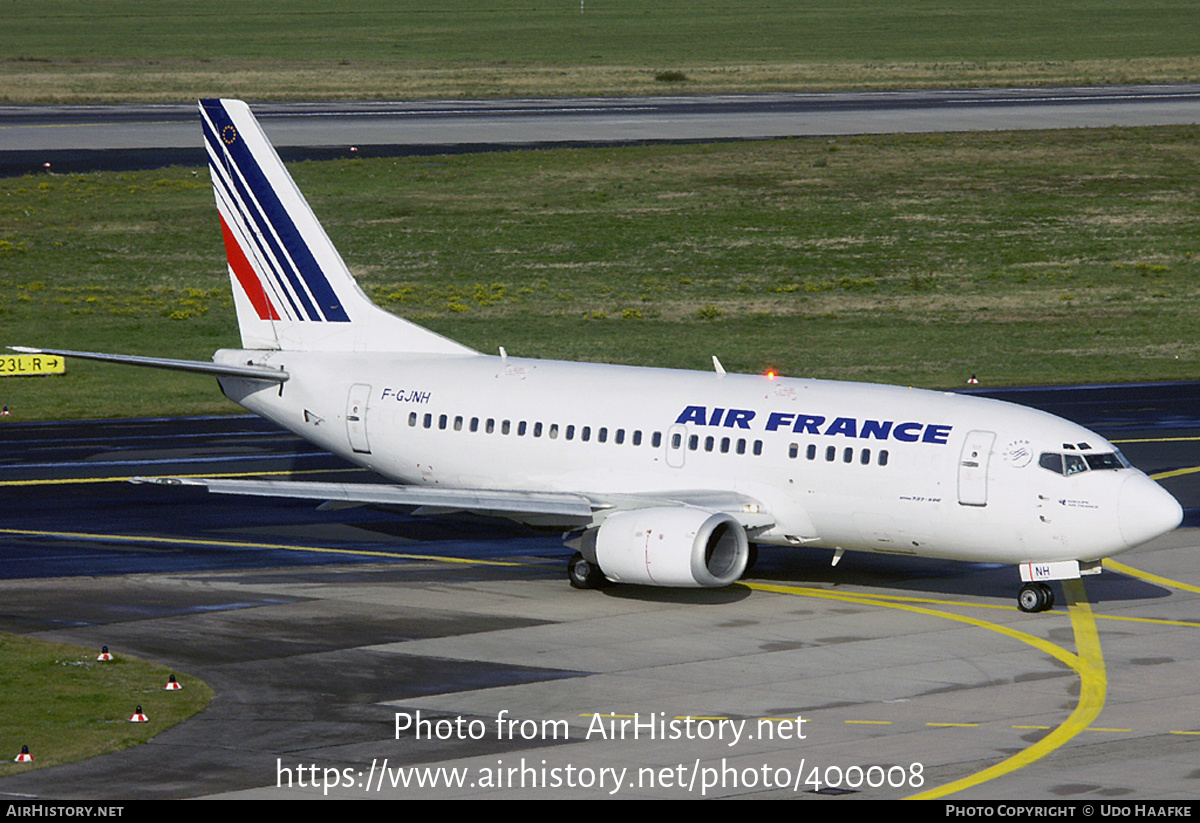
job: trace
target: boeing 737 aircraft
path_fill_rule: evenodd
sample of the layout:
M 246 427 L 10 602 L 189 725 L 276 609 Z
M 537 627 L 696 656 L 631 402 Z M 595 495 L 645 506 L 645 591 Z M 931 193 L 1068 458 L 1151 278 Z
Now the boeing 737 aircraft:
M 394 481 L 394 485 L 215 479 L 162 481 L 200 484 L 217 493 L 294 497 L 354 504 L 415 507 L 422 512 L 470 511 L 563 530 L 576 552 L 569 564 L 569 582 L 580 589 L 616 582 L 664 586 L 725 586 L 741 578 L 757 544 L 834 549 L 835 564 L 845 550 L 1011 564 L 1020 568 L 1019 607 L 1040 611 L 1054 603 L 1048 581 L 1098 572 L 1101 560 L 1175 529 L 1183 515 L 1177 501 L 1094 432 L 1042 412 L 989 399 L 887 386 L 725 373 L 715 357 L 712 373 L 536 360 L 486 355 L 381 310 L 363 294 L 244 102 L 203 99 L 200 109 L 243 348 L 217 351 L 211 363 L 56 350 L 58 354 L 215 374 L 225 396 L 313 443 Z

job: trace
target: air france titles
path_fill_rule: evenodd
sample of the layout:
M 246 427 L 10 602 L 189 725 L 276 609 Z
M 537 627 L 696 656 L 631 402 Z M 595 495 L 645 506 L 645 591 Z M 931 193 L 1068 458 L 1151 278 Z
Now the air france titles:
M 839 416 L 831 419 L 820 415 L 808 415 L 771 411 L 762 430 L 769 432 L 788 430 L 796 434 L 808 434 L 828 436 L 840 436 L 859 439 L 893 440 L 901 442 L 943 444 L 947 443 L 952 426 L 914 421 L 886 421 Z M 750 430 L 757 414 L 754 410 L 714 408 L 698 405 L 688 405 L 674 423 Z

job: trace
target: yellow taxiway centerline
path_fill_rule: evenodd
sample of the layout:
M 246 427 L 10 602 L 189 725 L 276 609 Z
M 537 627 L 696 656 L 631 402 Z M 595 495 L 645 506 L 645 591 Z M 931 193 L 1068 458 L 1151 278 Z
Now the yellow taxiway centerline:
M 224 548 L 242 548 L 284 550 L 302 552 L 348 555 L 478 565 L 509 567 L 524 567 L 530 565 L 515 562 L 414 554 L 373 550 L 343 549 L 295 545 L 185 538 L 168 538 L 156 536 L 120 535 L 74 532 L 62 532 L 15 529 L 0 529 L 0 535 L 51 537 L 59 539 L 76 539 L 96 541 L 125 542 L 152 544 L 206 546 Z
M 1081 683 L 1080 699 L 1075 709 L 1065 721 L 1036 743 L 1000 763 L 956 781 L 918 793 L 909 799 L 936 799 L 972 787 L 1015 771 L 1047 755 L 1086 729 L 1102 710 L 1106 698 L 1107 682 L 1095 619 L 1087 602 L 1082 580 L 1063 580 L 1078 653 L 1074 654 L 1049 641 L 1016 629 L 976 618 L 887 599 L 832 592 L 812 588 L 750 583 L 742 584 L 756 590 L 874 605 L 943 618 L 990 630 L 1023 642 L 1063 662 L 1078 673 Z

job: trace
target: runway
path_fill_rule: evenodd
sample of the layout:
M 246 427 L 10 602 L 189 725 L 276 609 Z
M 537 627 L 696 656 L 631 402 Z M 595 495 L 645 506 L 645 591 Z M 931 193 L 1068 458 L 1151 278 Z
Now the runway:
M 325 103 L 255 103 L 254 110 L 284 160 L 461 152 L 548 146 L 730 140 L 919 132 L 1200 124 L 1200 84 L 1027 89 L 989 89 L 806 93 L 677 97 Z M 198 137 L 195 104 L 135 106 L 0 106 L 0 174 L 13 175 L 42 171 L 48 162 L 54 172 L 147 168 L 174 164 L 200 166 L 207 162 Z
M 717 592 L 624 588 L 580 593 L 565 583 L 565 554 L 556 537 L 482 520 L 431 520 L 365 509 L 318 512 L 305 503 L 208 497 L 192 489 L 129 484 L 132 475 L 281 473 L 352 480 L 367 476 L 250 417 L 0 426 L 2 631 L 83 644 L 158 661 L 212 684 L 218 696 L 207 712 L 134 750 L 0 780 L 3 796 L 69 799 L 221 797 L 804 797 L 887 798 L 923 796 L 1094 801 L 1195 798 L 1200 612 L 1195 566 L 1197 531 L 1189 527 L 1118 559 L 1122 570 L 1087 579 L 1080 592 L 1090 607 L 1068 611 L 1066 588 L 1054 613 L 1027 616 L 1014 608 L 1017 576 L 1012 568 L 850 554 L 834 569 L 828 551 L 768 550 L 743 584 Z M 1181 498 L 1192 521 L 1200 498 L 1191 469 L 1200 466 L 1199 384 L 1006 393 L 1095 424 L 1098 413 L 1119 421 L 1101 431 Z

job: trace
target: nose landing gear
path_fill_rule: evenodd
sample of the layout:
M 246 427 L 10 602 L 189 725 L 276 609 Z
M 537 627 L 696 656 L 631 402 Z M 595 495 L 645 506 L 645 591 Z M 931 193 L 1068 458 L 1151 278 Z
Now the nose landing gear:
M 1053 591 L 1048 584 L 1037 582 L 1028 582 L 1021 587 L 1017 599 L 1019 609 L 1024 612 L 1031 613 L 1044 611 L 1053 608 L 1055 599 Z

